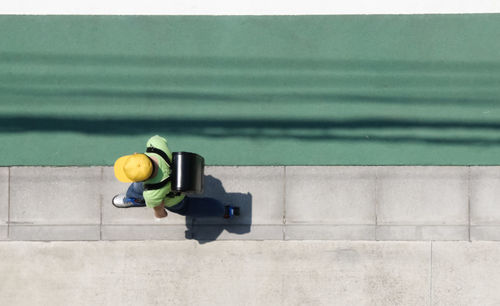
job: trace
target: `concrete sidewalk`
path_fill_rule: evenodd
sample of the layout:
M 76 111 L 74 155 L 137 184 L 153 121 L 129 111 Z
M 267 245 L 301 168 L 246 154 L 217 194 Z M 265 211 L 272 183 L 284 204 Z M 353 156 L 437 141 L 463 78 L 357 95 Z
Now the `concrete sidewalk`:
M 242 216 L 231 221 L 207 218 L 186 218 L 173 214 L 159 224 L 154 221 L 152 210 L 147 208 L 118 209 L 111 205 L 111 197 L 128 186 L 116 181 L 111 167 L 0 167 L 0 253 L 0 305 L 331 305 L 499 305 L 500 301 L 497 285 L 500 281 L 499 244 L 500 208 L 496 204 L 500 187 L 499 167 L 206 167 L 206 195 L 240 205 Z
M 127 185 L 116 181 L 111 167 L 12 167 L 0 168 L 0 240 L 78 240 L 176 240 L 195 239 L 201 242 L 217 240 L 351 240 L 406 241 L 457 240 L 468 241 L 500 239 L 500 206 L 496 205 L 500 192 L 500 167 L 271 167 L 206 167 L 206 195 L 240 206 L 242 216 L 231 221 L 206 218 L 185 218 L 172 213 L 164 222 L 155 223 L 151 209 L 143 208 L 117 209 L 110 204 L 112 196 L 127 189 Z
M 500 305 L 498 286 L 500 279 L 500 244 L 496 242 L 361 242 L 307 241 L 217 241 L 202 245 L 192 241 L 50 242 L 4 242 L 0 246 L 0 304 L 17 306 L 48 305 L 227 305 L 395 305 Z

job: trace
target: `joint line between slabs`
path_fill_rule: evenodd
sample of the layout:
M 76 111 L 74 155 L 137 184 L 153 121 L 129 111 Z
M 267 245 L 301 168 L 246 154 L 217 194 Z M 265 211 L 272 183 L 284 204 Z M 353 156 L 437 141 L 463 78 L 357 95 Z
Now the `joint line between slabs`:
M 10 238 L 10 227 L 11 203 L 11 167 L 8 167 L 8 190 L 7 194 L 8 200 L 8 212 L 7 221 L 7 240 L 11 239 Z
M 375 208 L 374 206 L 375 214 L 375 221 L 374 236 L 374 240 L 377 241 L 378 241 L 377 229 L 379 225 L 378 222 L 378 213 L 379 207 L 378 190 L 379 188 L 378 183 L 379 185 L 378 171 L 375 171 L 375 179 L 374 194 L 375 204 L 374 202 Z
M 430 245 L 430 297 L 429 302 L 431 306 L 432 306 L 433 285 L 433 243 L 431 240 Z
M 468 169 L 467 186 L 467 190 L 468 216 L 468 237 L 469 243 L 471 240 L 471 168 L 469 165 Z
M 102 224 L 103 226 L 103 199 L 102 188 L 101 191 L 99 195 L 99 205 L 100 215 L 99 234 L 99 240 L 102 240 L 103 229 Z M 101 182 L 104 180 L 104 169 L 103 167 L 100 168 L 101 170 L 100 174 L 101 178 Z M 101 186 L 102 186 L 102 182 L 101 184 Z
M 283 237 L 282 235 L 283 240 L 286 240 L 286 182 L 287 184 L 286 166 L 284 166 L 283 169 L 283 217 L 282 221 L 283 229 L 282 228 Z

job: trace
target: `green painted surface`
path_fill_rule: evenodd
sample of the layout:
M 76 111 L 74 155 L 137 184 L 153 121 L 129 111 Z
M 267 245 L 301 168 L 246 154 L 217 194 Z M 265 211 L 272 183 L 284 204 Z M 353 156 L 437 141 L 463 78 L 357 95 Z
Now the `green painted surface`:
M 0 16 L 0 165 L 111 165 L 118 156 L 143 149 L 147 137 L 156 134 L 166 136 L 173 151 L 192 151 L 202 154 L 211 165 L 500 165 L 500 15 L 416 15 L 412 16 L 360 16 L 206 17 L 34 16 Z

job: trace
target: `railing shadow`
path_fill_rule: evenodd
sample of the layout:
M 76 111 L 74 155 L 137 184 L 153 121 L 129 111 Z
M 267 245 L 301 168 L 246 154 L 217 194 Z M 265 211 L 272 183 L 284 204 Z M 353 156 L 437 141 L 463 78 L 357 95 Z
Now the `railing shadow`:
M 0 74 L 0 102 L 12 111 L 0 113 L 0 134 L 29 133 L 43 133 L 42 137 L 51 137 L 56 133 L 78 133 L 96 136 L 147 135 L 153 133 L 183 137 L 198 137 L 215 139 L 288 140 L 319 142 L 413 144 L 460 146 L 496 147 L 500 145 L 500 139 L 495 133 L 500 130 L 498 122 L 500 67 L 499 60 L 472 59 L 467 62 L 452 60 L 430 61 L 316 58 L 195 56 L 150 56 L 128 55 L 48 54 L 37 52 L 0 52 L 0 64 L 6 68 Z M 244 115 L 254 104 L 273 103 L 273 110 L 262 115 L 257 112 Z M 198 108 L 217 109 L 202 117 L 193 115 Z M 304 104 L 313 109 L 304 117 L 295 108 L 305 109 Z M 134 112 L 138 104 L 150 108 L 151 112 Z M 170 113 L 171 109 L 177 110 L 175 116 Z M 386 110 L 381 114 L 379 106 Z
M 6 65 L 5 72 L 0 73 L 0 94 L 22 100 L 38 98 L 49 102 L 55 99 L 76 100 L 77 104 L 87 100 L 104 99 L 120 99 L 122 103 L 139 100 L 170 102 L 174 101 L 239 102 L 269 101 L 286 104 L 292 102 L 355 103 L 365 105 L 391 104 L 398 105 L 424 104 L 433 105 L 467 106 L 481 104 L 487 106 L 498 102 L 498 83 L 500 79 L 500 63 L 496 61 L 439 61 L 340 59 L 319 58 L 227 57 L 140 56 L 128 55 L 49 54 L 33 52 L 0 52 L 0 64 Z M 18 67 L 29 66 L 29 72 L 20 72 Z
M 498 146 L 500 142 L 500 137 L 485 134 L 500 131 L 500 123 L 491 120 L 427 119 L 372 118 L 368 117 L 343 119 L 342 118 L 320 119 L 285 118 L 281 119 L 242 119 L 230 118 L 226 119 L 184 118 L 160 118 L 150 119 L 132 118 L 58 118 L 50 116 L 37 117 L 21 116 L 0 116 L 0 133 L 23 133 L 32 131 L 43 132 L 58 132 L 62 131 L 82 133 L 90 135 L 104 135 L 113 136 L 150 134 L 152 130 L 161 135 L 196 136 L 216 139 L 220 138 L 273 139 L 294 139 L 304 141 L 320 141 L 390 143 L 422 143 L 440 145 L 457 145 Z M 417 130 L 427 130 L 435 133 L 430 135 L 417 135 Z M 462 133 L 452 135 L 440 133 L 454 130 Z M 401 134 L 386 134 L 387 131 L 396 132 Z M 355 131 L 361 131 L 367 134 L 354 134 Z M 476 133 L 483 131 L 484 135 Z
M 240 207 L 240 216 L 236 216 L 230 219 L 224 219 L 221 217 L 198 217 L 186 216 L 186 239 L 191 239 L 196 240 L 201 244 L 217 240 L 224 231 L 231 234 L 242 235 L 250 233 L 252 222 L 252 195 L 249 193 L 229 193 L 225 190 L 221 181 L 209 174 L 205 179 L 204 193 L 195 197 L 204 197 L 216 199 L 224 205 L 230 205 Z M 237 237 L 232 237 L 236 239 Z

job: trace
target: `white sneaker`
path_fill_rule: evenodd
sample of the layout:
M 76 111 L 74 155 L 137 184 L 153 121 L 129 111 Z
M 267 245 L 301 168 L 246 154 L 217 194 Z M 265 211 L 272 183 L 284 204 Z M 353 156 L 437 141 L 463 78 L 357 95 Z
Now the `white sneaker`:
M 118 208 L 138 207 L 146 206 L 144 205 L 146 204 L 142 201 L 138 201 L 137 199 L 130 198 L 126 198 L 126 194 L 118 194 L 113 197 L 112 202 L 113 205 Z

